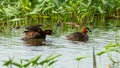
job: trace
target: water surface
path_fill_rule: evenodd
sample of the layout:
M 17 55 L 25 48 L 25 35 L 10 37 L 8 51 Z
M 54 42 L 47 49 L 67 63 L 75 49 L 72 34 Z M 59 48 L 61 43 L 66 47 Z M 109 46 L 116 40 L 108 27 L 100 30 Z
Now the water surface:
M 26 59 L 31 58 L 41 54 L 42 55 L 45 57 L 51 54 L 61 54 L 63 55 L 58 58 L 58 62 L 55 63 L 53 67 L 54 68 L 77 68 L 77 61 L 75 59 L 76 57 L 83 56 L 90 56 L 90 58 L 88 58 L 81 60 L 80 65 L 81 68 L 93 68 L 92 49 L 93 45 L 95 47 L 95 51 L 96 53 L 104 49 L 105 46 L 111 42 L 113 42 L 114 43 L 116 39 L 117 38 L 117 41 L 120 41 L 120 27 L 116 27 L 112 25 L 115 25 L 110 23 L 107 27 L 105 26 L 102 27 L 96 26 L 95 25 L 93 30 L 92 28 L 92 32 L 88 34 L 90 38 L 88 42 L 87 43 L 79 42 L 74 42 L 66 40 L 66 36 L 70 33 L 75 31 L 72 29 L 69 30 L 71 31 L 64 33 L 63 33 L 59 36 L 55 37 L 54 35 L 52 36 L 47 36 L 46 40 L 47 42 L 47 44 L 43 46 L 27 46 L 26 43 L 25 45 L 21 39 L 22 37 L 22 33 L 24 33 L 20 30 L 13 30 L 11 36 L 9 36 L 1 34 L 0 37 L 0 68 L 6 67 L 2 66 L 3 62 L 1 61 L 5 60 L 8 60 L 10 56 L 11 57 L 15 57 L 16 60 L 21 59 L 19 58 Z M 112 63 L 108 58 L 106 54 L 105 54 L 100 57 L 97 56 L 97 64 L 98 68 L 106 68 L 106 65 Z M 115 68 L 120 68 L 120 66 L 116 66 Z M 119 37 L 115 37 L 117 36 L 115 35 L 119 35 Z

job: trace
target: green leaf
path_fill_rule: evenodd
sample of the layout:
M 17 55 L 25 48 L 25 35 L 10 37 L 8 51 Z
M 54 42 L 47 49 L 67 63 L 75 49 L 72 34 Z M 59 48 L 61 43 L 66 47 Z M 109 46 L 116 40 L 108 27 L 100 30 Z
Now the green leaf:
M 98 52 L 97 55 L 99 55 L 99 56 L 105 53 L 113 52 L 117 52 L 120 53 L 120 44 L 118 43 L 113 44 L 111 41 L 106 47 L 105 45 L 105 50 Z
M 88 58 L 88 56 L 79 56 L 81 57 L 77 57 L 75 60 L 79 61 L 83 59 Z
M 19 13 L 18 9 L 15 7 L 8 6 L 7 8 L 3 8 L 3 10 L 5 14 L 5 16 L 9 17 L 18 15 Z
M 32 63 L 33 66 L 39 63 L 37 63 L 38 61 L 41 57 L 41 55 L 39 55 L 35 57 L 29 60 L 31 61 L 28 62 Z
M 96 54 L 99 56 L 100 56 L 108 51 L 105 50 L 103 51 L 101 51 Z
M 12 65 L 16 66 L 20 68 L 22 67 L 22 65 L 18 63 L 14 62 L 12 62 Z
M 7 61 L 3 61 L 6 62 L 2 65 L 7 66 L 8 66 L 13 62 L 13 58 L 11 58 Z
M 48 61 L 46 60 L 44 60 L 40 62 L 37 64 L 43 65 Z
M 54 60 L 56 58 L 62 55 L 59 54 L 55 56 L 51 55 L 50 55 L 44 60 L 39 63 L 40 65 L 44 65 L 44 64 Z
M 104 12 L 104 11 L 101 7 L 97 7 L 99 12 L 103 14 Z
M 49 58 L 53 56 L 51 55 L 49 55 L 46 59 L 40 62 L 39 64 L 43 65 L 45 63 L 49 62 Z
M 50 9 L 54 7 L 55 6 L 50 6 L 48 7 L 47 7 L 43 10 L 42 14 L 43 13 Z
M 38 60 L 40 59 L 42 55 L 39 55 L 35 57 L 29 60 L 28 59 L 26 64 L 24 64 L 24 67 L 26 67 L 30 65 L 31 63 L 32 65 L 33 66 L 38 64 Z
M 25 20 L 25 18 L 16 18 L 9 21 L 15 22 L 13 21 L 18 21 Z
M 54 3 L 56 8 L 60 7 L 63 3 L 64 5 L 65 0 L 51 0 L 52 3 Z
M 60 56 L 62 55 L 59 54 L 54 56 L 52 55 L 48 57 L 48 61 L 54 60 L 55 59 Z
M 51 61 L 48 65 L 49 66 L 53 65 L 56 61 L 57 63 L 57 60 L 53 60 L 55 61 Z
M 88 12 L 84 12 L 86 13 L 82 14 L 81 18 L 83 19 L 84 18 L 90 13 Z
M 9 61 L 4 61 L 6 62 L 2 65 L 6 66 L 9 66 L 12 62 L 10 59 Z
M 31 63 L 27 63 L 22 66 L 27 67 L 31 64 Z
M 101 0 L 101 2 L 105 5 L 109 2 L 105 0 Z

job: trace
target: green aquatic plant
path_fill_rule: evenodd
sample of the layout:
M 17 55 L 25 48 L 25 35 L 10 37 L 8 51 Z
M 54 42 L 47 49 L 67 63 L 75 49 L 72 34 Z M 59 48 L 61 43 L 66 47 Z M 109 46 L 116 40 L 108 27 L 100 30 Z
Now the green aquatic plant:
M 9 60 L 8 61 L 4 61 L 4 64 L 2 65 L 9 67 L 7 68 L 12 68 L 12 63 L 14 58 L 9 58 Z
M 28 67 L 31 63 L 33 67 L 34 66 L 38 66 L 38 61 L 41 57 L 43 55 L 39 55 L 31 59 L 27 60 L 26 59 L 27 63 L 23 65 L 25 66 L 23 67 Z
M 80 68 L 79 64 L 80 66 L 80 62 L 82 59 L 89 58 L 89 56 L 79 56 L 81 57 L 76 57 L 75 60 L 77 60 L 78 64 L 77 63 L 78 66 L 76 67 Z
M 106 17 L 110 17 L 117 16 L 119 19 L 120 13 L 119 14 L 120 8 L 120 2 L 119 0 L 113 1 L 109 0 L 105 1 L 107 0 L 85 0 L 87 1 L 83 0 L 34 0 L 36 1 L 28 0 L 1 0 L 0 3 L 0 23 L 6 23 L 8 24 L 4 25 L 5 26 L 7 25 L 10 26 L 12 25 L 12 27 L 16 26 L 37 24 L 38 23 L 44 22 L 44 24 L 46 20 L 52 21 L 52 23 L 55 22 L 59 21 L 57 20 L 62 20 L 66 22 L 66 21 L 79 22 L 77 23 L 82 24 L 84 22 L 84 24 L 86 24 L 90 22 L 93 22 L 95 17 L 97 16 L 101 17 L 101 19 Z M 86 19 L 85 22 L 83 20 Z
M 107 53 L 109 59 L 114 63 L 120 62 L 117 60 L 113 59 L 112 54 L 113 52 L 117 54 L 120 54 L 120 43 L 109 43 L 105 48 L 105 49 L 97 53 L 98 56 L 100 56 L 106 53 Z M 117 59 L 117 56 L 116 57 Z
M 46 68 L 54 64 L 57 60 L 55 60 L 57 57 L 62 56 L 60 54 L 58 55 L 54 55 L 56 56 L 50 55 L 45 59 L 39 62 L 38 64 L 42 66 L 44 68 Z
M 93 68 L 97 68 L 96 57 L 95 50 L 94 49 L 94 45 L 93 48 Z
M 14 58 L 10 58 L 8 61 L 4 61 L 4 64 L 3 65 L 8 67 L 9 68 L 13 68 L 13 66 L 16 66 L 18 68 L 23 68 L 36 67 L 34 68 L 41 66 L 43 68 L 47 68 L 54 64 L 56 63 L 54 62 L 58 62 L 57 61 L 56 57 L 57 58 L 62 55 L 59 54 L 57 55 L 50 55 L 46 57 L 46 58 L 42 60 L 41 57 L 42 59 L 42 55 L 39 55 L 31 59 L 20 59 L 20 60 L 19 64 L 17 61 L 13 61 Z

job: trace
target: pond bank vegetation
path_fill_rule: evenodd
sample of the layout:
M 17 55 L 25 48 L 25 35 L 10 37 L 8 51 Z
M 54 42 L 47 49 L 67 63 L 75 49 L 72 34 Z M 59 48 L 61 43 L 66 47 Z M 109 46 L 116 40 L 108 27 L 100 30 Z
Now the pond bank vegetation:
M 62 22 L 60 23 L 65 24 L 65 22 L 74 22 L 82 26 L 84 24 L 92 24 L 94 22 L 94 18 L 98 17 L 103 20 L 111 18 L 119 19 L 120 17 L 120 1 L 118 0 L 113 1 L 109 0 L 110 1 L 102 0 L 95 1 L 93 0 L 85 0 L 87 1 L 81 0 L 75 0 L 77 1 L 71 0 L 54 0 L 56 1 L 50 0 L 37 0 L 33 1 L 29 0 L 1 0 L 0 3 L 0 28 L 4 29 L 3 28 L 3 26 L 9 26 L 10 30 L 12 28 L 18 28 L 24 25 L 29 26 L 27 25 L 40 24 L 54 25 L 58 23 L 58 22 Z M 78 28 L 78 25 L 77 26 Z

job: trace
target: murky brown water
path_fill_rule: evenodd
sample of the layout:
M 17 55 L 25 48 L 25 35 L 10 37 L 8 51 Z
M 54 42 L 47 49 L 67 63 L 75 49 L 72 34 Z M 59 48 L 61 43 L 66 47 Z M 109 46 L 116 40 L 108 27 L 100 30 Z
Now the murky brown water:
M 51 36 L 47 36 L 46 41 L 47 41 L 47 45 L 45 46 L 28 46 L 25 44 L 24 44 L 22 40 L 20 40 L 22 36 L 22 31 L 19 30 L 13 31 L 13 34 L 18 33 L 15 35 L 17 36 L 12 35 L 12 36 L 13 37 L 9 36 L 0 35 L 0 68 L 6 68 L 1 65 L 3 64 L 2 60 L 8 60 L 10 56 L 11 57 L 15 57 L 15 59 L 17 59 L 24 58 L 22 59 L 31 58 L 41 54 L 44 56 L 46 56 L 52 54 L 62 54 L 62 56 L 58 58 L 58 63 L 57 61 L 53 67 L 54 68 L 77 68 L 77 61 L 75 60 L 74 59 L 79 56 L 90 56 L 90 58 L 85 59 L 81 60 L 80 64 L 80 68 L 93 68 L 92 55 L 92 46 L 96 47 L 95 48 L 96 53 L 103 49 L 104 49 L 105 46 L 111 42 L 115 42 L 116 37 L 116 33 L 115 29 L 117 29 L 117 35 L 119 35 L 119 37 L 117 37 L 118 41 L 120 41 L 120 28 L 114 27 L 115 26 L 109 27 L 104 27 L 100 28 L 97 26 L 96 28 L 91 31 L 93 32 L 88 34 L 90 38 L 89 42 L 88 43 L 78 42 L 74 42 L 74 43 L 70 41 L 66 40 L 65 36 L 71 32 L 61 34 L 60 37 Z M 101 58 L 97 56 L 97 67 L 100 68 L 106 68 L 107 63 L 108 64 L 111 64 L 111 62 L 105 54 L 101 56 Z M 120 64 L 119 66 L 114 67 L 116 68 L 120 68 Z

